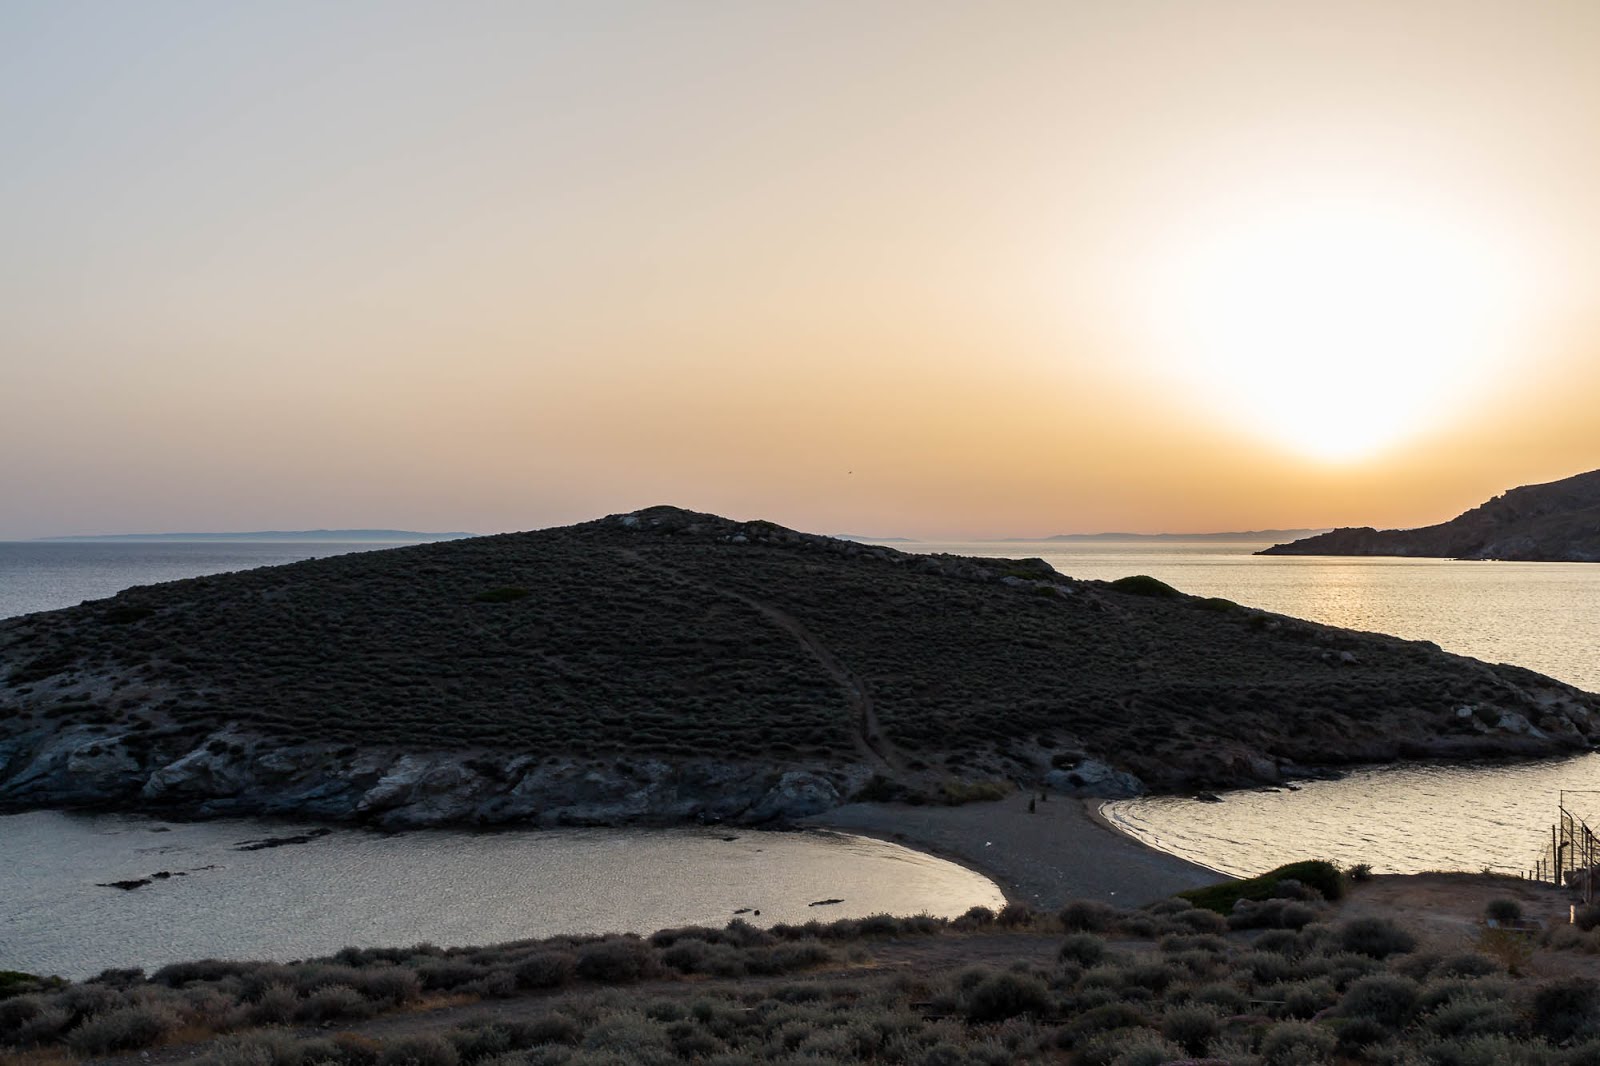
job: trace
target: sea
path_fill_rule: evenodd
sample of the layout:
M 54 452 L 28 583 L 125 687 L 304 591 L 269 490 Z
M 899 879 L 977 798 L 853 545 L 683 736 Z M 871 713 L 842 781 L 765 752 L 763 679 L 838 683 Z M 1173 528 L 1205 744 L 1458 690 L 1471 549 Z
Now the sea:
M 247 821 L 178 825 L 139 817 L 37 812 L 0 819 L 0 967 L 83 976 L 113 965 L 151 965 L 199 955 L 288 958 L 331 952 L 348 943 L 473 943 L 571 932 L 641 931 L 690 922 L 722 923 L 742 908 L 768 922 L 889 912 L 950 914 L 1001 900 L 997 886 L 968 869 L 884 842 L 831 833 L 745 834 L 630 830 L 432 832 L 390 837 L 350 829 L 287 848 L 239 852 L 239 842 L 285 833 L 285 826 Z M 1070 577 L 1107 580 L 1144 573 L 1186 591 L 1341 626 L 1431 641 L 1449 651 L 1524 666 L 1595 692 L 1600 685 L 1600 565 L 1256 556 L 1266 539 L 1230 539 L 895 543 L 900 550 L 1043 559 Z M 1220 804 L 1170 796 L 1107 803 L 1102 810 L 1115 826 L 1149 844 L 1230 874 L 1249 874 L 1309 856 L 1370 865 L 1380 871 L 1527 869 L 1545 842 L 1559 799 L 1600 826 L 1600 754 L 1534 762 L 1370 768 L 1284 790 L 1226 792 Z M 0 543 L 0 617 L 65 607 L 136 585 L 391 546 L 369 542 L 92 542 Z M 131 893 L 99 886 L 164 871 L 173 875 Z

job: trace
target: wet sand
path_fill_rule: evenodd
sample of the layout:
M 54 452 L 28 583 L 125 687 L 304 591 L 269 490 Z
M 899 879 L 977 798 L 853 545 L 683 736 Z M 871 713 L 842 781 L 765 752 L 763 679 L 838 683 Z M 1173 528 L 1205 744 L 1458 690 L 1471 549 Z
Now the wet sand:
M 1010 900 L 1052 909 L 1070 899 L 1094 899 L 1125 906 L 1139 906 L 1182 890 L 1227 879 L 1225 875 L 1146 846 L 1108 826 L 1095 811 L 1099 801 L 1056 796 L 1027 812 L 1029 793 L 1020 792 L 996 802 L 947 807 L 868 803 L 850 804 L 804 820 L 801 824 L 850 832 L 896 842 L 957 862 L 992 878 Z

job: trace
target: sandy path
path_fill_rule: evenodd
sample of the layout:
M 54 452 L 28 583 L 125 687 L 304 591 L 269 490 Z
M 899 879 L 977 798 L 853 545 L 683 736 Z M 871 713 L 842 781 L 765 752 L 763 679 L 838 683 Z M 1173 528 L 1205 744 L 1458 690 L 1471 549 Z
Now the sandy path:
M 1125 906 L 1138 906 L 1189 888 L 1227 879 L 1216 872 L 1145 846 L 1097 821 L 1080 800 L 1060 796 L 1036 805 L 1034 814 L 1027 811 L 1029 793 L 1019 792 L 999 801 L 950 807 L 891 804 L 850 804 L 806 820 L 803 824 L 836 829 L 889 840 L 945 857 L 974 869 L 993 879 L 1010 899 L 1042 908 L 1054 908 L 1071 898 L 1094 899 Z

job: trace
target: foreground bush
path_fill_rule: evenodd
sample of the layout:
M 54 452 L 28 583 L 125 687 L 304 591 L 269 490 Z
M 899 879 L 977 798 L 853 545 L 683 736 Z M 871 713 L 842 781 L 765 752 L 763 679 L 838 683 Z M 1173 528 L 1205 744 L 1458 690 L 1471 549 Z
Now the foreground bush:
M 1227 915 L 1240 900 L 1260 901 L 1274 898 L 1283 882 L 1294 881 L 1315 890 L 1324 899 L 1332 901 L 1342 898 L 1345 891 L 1344 876 L 1334 863 L 1318 860 L 1309 860 L 1285 865 L 1253 878 L 1228 882 L 1182 892 L 1179 896 L 1199 906 Z

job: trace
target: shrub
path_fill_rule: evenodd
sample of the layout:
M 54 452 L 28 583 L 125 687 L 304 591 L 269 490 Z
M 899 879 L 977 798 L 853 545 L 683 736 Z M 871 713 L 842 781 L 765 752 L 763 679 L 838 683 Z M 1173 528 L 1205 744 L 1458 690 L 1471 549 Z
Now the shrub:
M 1581 931 L 1588 932 L 1600 925 L 1600 904 L 1591 904 L 1577 908 L 1574 914 L 1573 922 Z
M 967 992 L 963 1005 L 964 1014 L 974 1022 L 994 1022 L 1024 1014 L 1040 1015 L 1048 1012 L 1051 1002 L 1047 987 L 1037 977 L 1012 971 L 1001 971 L 984 976 Z
M 545 989 L 563 986 L 573 979 L 577 970 L 577 959 L 575 955 L 562 951 L 539 951 L 527 957 L 516 967 L 516 979 L 519 987 L 531 989 Z
M 414 1000 L 421 995 L 421 981 L 415 972 L 407 968 L 389 965 L 353 971 L 351 985 L 366 998 L 375 1002 L 394 1005 L 403 1004 Z
M 304 1000 L 297 1009 L 296 1016 L 298 1020 L 315 1023 L 365 1017 L 373 1013 L 373 1008 L 361 994 L 349 986 L 336 985 L 320 989 Z
M 1480 953 L 1462 953 L 1442 959 L 1433 969 L 1434 974 L 1441 977 L 1481 977 L 1499 972 L 1501 968 L 1494 959 Z
M 1493 959 L 1513 975 L 1520 975 L 1532 960 L 1533 944 L 1530 937 L 1515 930 L 1503 928 L 1483 929 L 1477 940 L 1479 951 Z
M 1520 919 L 1523 914 L 1523 909 L 1517 901 L 1507 898 L 1498 898 L 1489 901 L 1485 909 L 1486 916 L 1490 919 L 1502 922 L 1511 922 Z
M 1193 908 L 1172 916 L 1173 920 L 1187 930 L 1197 933 L 1222 933 L 1228 931 L 1228 922 L 1221 914 L 1202 908 Z
M 1161 598 L 1181 598 L 1184 594 L 1168 584 L 1148 575 L 1132 575 L 1109 582 L 1110 587 L 1124 593 L 1141 596 Z
M 1361 863 L 1350 866 L 1345 873 L 1351 882 L 1361 883 L 1370 881 L 1373 875 L 1373 867 L 1369 864 Z
M 1336 866 L 1323 860 L 1310 860 L 1285 865 L 1253 878 L 1227 882 L 1179 893 L 1180 897 L 1188 900 L 1194 904 L 1227 915 L 1239 899 L 1262 900 L 1273 898 L 1280 881 L 1295 880 L 1314 889 L 1329 901 L 1343 897 L 1345 887 L 1342 875 Z
M 1094 901 L 1080 900 L 1067 903 L 1059 913 L 1059 919 L 1066 930 L 1081 932 L 1103 932 L 1111 930 L 1116 924 L 1120 913 L 1109 905 Z
M 402 1037 L 385 1045 L 379 1056 L 378 1066 L 458 1066 L 460 1058 L 455 1046 L 438 1036 L 424 1034 Z
M 134 1050 L 150 1046 L 177 1025 L 177 1018 L 168 1010 L 153 1006 L 129 1006 L 89 1017 L 67 1035 L 66 1042 L 71 1049 L 79 1054 L 98 1055 L 114 1051 Z
M 1324 978 L 1306 981 L 1292 982 L 1272 990 L 1268 998 L 1281 998 L 1282 1004 L 1278 1013 L 1284 1018 L 1301 1019 L 1311 1018 L 1332 1004 L 1336 996 L 1332 984 Z
M 453 960 L 442 960 L 423 964 L 417 968 L 416 972 L 423 989 L 449 991 L 468 984 L 484 976 L 485 970 L 468 962 Z
M 1075 933 L 1066 937 L 1058 952 L 1058 958 L 1074 962 L 1086 967 L 1098 964 L 1106 955 L 1106 945 L 1100 937 L 1090 933 Z
M 580 977 L 597 982 L 612 984 L 632 983 L 659 973 L 659 963 L 649 945 L 635 938 L 621 937 L 588 944 L 579 949 L 576 962 L 576 972 Z
M 1415 981 L 1397 974 L 1375 974 L 1356 981 L 1340 1001 L 1339 1010 L 1345 1017 L 1368 1017 L 1390 1026 L 1399 1027 L 1409 1019 L 1417 1004 L 1419 989 Z
M 1084 1046 L 1077 1060 L 1083 1066 L 1155 1066 L 1183 1058 L 1183 1049 L 1149 1028 L 1110 1030 L 1097 1035 Z
M 996 918 L 997 924 L 1005 928 L 1016 928 L 1030 923 L 1034 917 L 1033 909 L 1025 903 L 1017 902 L 1008 902 L 1002 908 Z
M 970 908 L 957 919 L 957 923 L 977 927 L 982 927 L 992 924 L 995 920 L 995 914 L 990 908 L 982 906 L 975 906 Z
M 1144 1026 L 1147 1021 L 1145 1014 L 1131 1003 L 1113 1001 L 1081 1010 L 1070 1018 L 1062 1031 L 1062 1035 L 1068 1045 L 1081 1042 L 1097 1034 L 1114 1030 Z
M 1480 994 L 1471 994 L 1452 999 L 1424 1018 L 1423 1023 L 1428 1030 L 1441 1038 L 1466 1037 L 1490 1034 L 1512 1034 L 1520 1028 L 1520 1022 L 1515 1012 L 1504 999 L 1490 997 Z
M 1379 959 L 1412 951 L 1416 945 L 1415 937 L 1391 920 L 1379 917 L 1365 917 L 1352 920 L 1338 928 L 1338 942 L 1343 950 Z
M 1337 1039 L 1328 1029 L 1311 1023 L 1293 1021 L 1279 1023 L 1271 1027 L 1262 1038 L 1260 1049 L 1261 1057 L 1266 1066 L 1302 1066 L 1329 1061 L 1337 1047 Z
M 1364 1049 L 1384 1043 L 1393 1035 L 1389 1027 L 1374 1019 L 1360 1017 L 1337 1020 L 1335 1029 L 1338 1050 L 1346 1055 L 1357 1056 Z
M 1561 1042 L 1593 1034 L 1600 1022 L 1600 987 L 1589 977 L 1572 976 L 1543 983 L 1535 989 L 1530 1002 L 1533 1029 L 1552 1042 Z
M 1177 1043 L 1191 1056 L 1203 1056 L 1219 1029 L 1219 1013 L 1216 1008 L 1203 1005 L 1187 1005 L 1169 1008 L 1161 1018 L 1160 1029 L 1163 1036 Z

